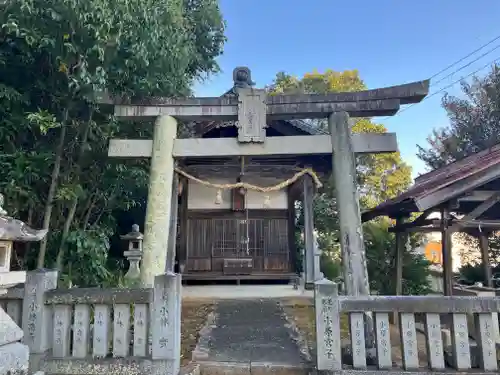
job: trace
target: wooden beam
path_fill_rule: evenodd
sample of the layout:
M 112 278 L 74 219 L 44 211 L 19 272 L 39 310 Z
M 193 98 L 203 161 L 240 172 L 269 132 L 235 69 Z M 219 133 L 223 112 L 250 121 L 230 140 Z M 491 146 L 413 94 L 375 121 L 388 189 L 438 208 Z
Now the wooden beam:
M 457 199 L 460 202 L 481 202 L 486 200 L 498 192 L 494 191 L 480 190 L 475 190 Z
M 174 273 L 175 262 L 177 245 L 177 232 L 178 208 L 178 203 L 179 197 L 178 193 L 179 181 L 179 177 L 176 173 L 173 177 L 172 185 L 171 200 L 171 211 L 169 226 L 169 237 L 166 257 L 165 272 L 168 273 Z
M 404 255 L 407 236 L 405 233 L 400 232 L 396 233 L 395 250 L 395 263 L 394 263 L 396 271 L 394 275 L 395 279 L 395 295 L 399 296 L 403 294 L 403 273 Z M 392 316 L 392 320 L 393 324 L 398 325 L 399 312 L 395 312 Z M 404 218 L 400 217 L 396 219 L 396 226 L 404 225 Z
M 462 223 L 465 223 L 475 219 L 496 204 L 500 199 L 500 192 L 497 192 L 484 201 L 480 204 L 473 210 L 462 218 L 460 222 L 454 223 L 450 229 L 452 232 L 457 231 L 460 227 Z
M 316 275 L 314 273 L 314 251 L 315 253 L 314 244 L 314 212 L 313 208 L 314 186 L 312 179 L 308 174 L 302 177 L 303 189 L 303 200 L 302 198 L 304 221 L 304 250 L 303 265 L 305 280 L 305 285 L 306 289 L 313 289 Z
M 398 227 L 394 226 L 396 227 L 391 227 L 387 230 L 391 233 L 425 233 L 440 232 L 442 227 L 438 226 L 420 226 Z
M 245 144 L 239 144 L 236 138 L 192 138 L 175 140 L 173 154 L 174 158 L 193 157 L 207 157 L 256 156 L 281 155 L 319 155 L 332 153 L 331 135 L 310 135 L 308 136 L 297 136 L 267 137 L 265 143 L 259 144 L 255 143 Z M 377 153 L 394 152 L 398 151 L 396 135 L 392 133 L 378 134 L 364 133 L 352 135 L 353 149 L 354 153 Z M 109 148 L 108 157 L 126 157 L 130 158 L 151 157 L 152 151 L 152 140 L 131 140 L 111 139 Z
M 461 229 L 462 228 L 474 228 L 495 229 L 500 229 L 500 220 L 471 220 L 467 221 L 461 220 L 453 220 L 452 223 L 455 224 L 460 224 Z M 436 223 L 439 221 L 435 220 L 432 222 Z
M 179 273 L 183 273 L 184 268 L 186 264 L 187 258 L 187 243 L 188 235 L 187 231 L 188 227 L 188 206 L 189 186 L 189 182 L 187 178 L 183 177 L 179 180 L 182 187 L 180 207 L 179 213 L 180 225 L 180 242 L 178 248 L 179 252 L 177 256 L 179 267 Z
M 294 196 L 292 190 L 292 186 L 287 187 L 287 202 L 288 200 L 287 209 L 287 222 L 288 248 L 290 256 L 290 261 L 291 271 L 298 274 L 297 251 L 295 240 L 295 217 L 296 219 L 295 201 Z
M 401 233 L 396 233 L 395 254 L 395 266 L 396 270 L 395 275 L 395 295 L 402 295 L 403 289 L 402 291 L 403 269 L 403 260 L 406 243 L 407 237 L 405 234 L 400 232 Z M 403 218 L 397 218 L 397 225 L 403 225 L 404 223 Z

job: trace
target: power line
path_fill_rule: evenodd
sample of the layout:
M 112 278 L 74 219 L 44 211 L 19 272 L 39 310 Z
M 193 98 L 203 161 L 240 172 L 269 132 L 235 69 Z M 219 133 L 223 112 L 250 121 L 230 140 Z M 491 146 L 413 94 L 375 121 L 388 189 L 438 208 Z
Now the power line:
M 463 76 L 459 79 L 446 86 L 435 92 L 430 95 L 426 96 L 420 103 L 423 103 L 422 102 L 429 99 L 438 94 L 451 87 L 465 79 L 475 74 L 500 60 L 500 57 L 499 57 L 483 66 L 480 68 L 472 72 L 465 76 Z M 415 103 L 413 104 L 412 104 L 400 111 L 395 115 L 389 118 L 393 118 L 409 109 L 415 105 L 419 103 Z
M 428 79 L 431 80 L 447 70 L 468 58 L 489 45 L 500 39 L 500 35 L 499 35 L 482 45 L 465 56 L 454 62 L 433 75 Z M 434 83 L 431 83 L 431 85 L 436 85 L 472 64 L 500 47 L 500 45 L 498 45 L 483 54 L 479 57 L 464 65 L 459 68 L 438 81 Z M 430 95 L 433 96 L 445 89 L 450 87 L 457 83 L 463 79 L 468 77 L 473 74 L 485 68 L 484 67 L 466 76 L 461 78 L 450 85 L 435 93 Z M 419 103 L 415 103 L 407 107 L 400 111 L 394 116 L 388 116 L 381 119 L 382 120 L 386 120 L 397 116 L 413 106 Z M 431 96 L 427 96 L 423 101 L 429 98 Z
M 462 66 L 441 79 L 434 83 L 431 82 L 431 85 L 437 85 L 453 75 L 458 72 L 469 66 L 492 52 L 497 49 L 500 48 L 500 44 L 499 44 L 481 55 L 475 59 Z
M 491 40 L 485 44 L 482 45 L 475 50 L 471 52 L 457 61 L 449 65 L 445 68 L 436 73 L 428 79 L 432 79 L 454 66 L 468 58 L 487 46 L 500 39 L 500 35 Z

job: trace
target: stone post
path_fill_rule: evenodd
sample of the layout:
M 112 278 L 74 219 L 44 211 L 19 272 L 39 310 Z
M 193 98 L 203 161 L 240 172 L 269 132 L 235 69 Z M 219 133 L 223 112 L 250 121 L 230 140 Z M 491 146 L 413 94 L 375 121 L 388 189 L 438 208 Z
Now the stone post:
M 53 328 L 53 322 L 50 306 L 45 305 L 45 292 L 57 288 L 58 272 L 54 270 L 41 269 L 33 271 L 27 273 L 25 285 L 22 313 L 22 326 L 24 333 L 24 343 L 29 347 L 30 353 L 30 369 L 32 372 L 40 370 L 39 363 L 49 349 L 51 349 L 51 340 Z
M 154 362 L 154 368 L 160 373 L 164 375 L 177 375 L 180 369 L 181 313 L 181 274 L 168 274 L 155 276 L 152 312 L 152 350 L 151 357 Z
M 316 359 L 317 370 L 322 371 L 333 371 L 342 369 L 341 354 L 341 341 L 340 318 L 338 300 L 338 291 L 337 286 L 334 282 L 324 279 L 315 283 L 315 303 L 316 333 L 317 361 Z
M 333 162 L 337 207 L 339 215 L 340 231 L 344 285 L 346 289 L 346 294 L 352 296 L 369 295 L 370 293 L 362 226 L 356 177 L 356 166 L 349 115 L 344 111 L 330 114 L 329 121 L 333 152 Z M 367 347 L 374 348 L 373 323 L 371 314 L 366 314 L 365 318 L 366 340 Z
M 144 235 L 142 268 L 140 280 L 143 287 L 152 287 L 154 283 L 154 276 L 163 274 L 165 270 L 169 237 L 169 230 L 171 211 L 171 201 L 174 170 L 173 147 L 177 132 L 177 120 L 170 116 L 161 116 L 155 121 L 148 196 Z

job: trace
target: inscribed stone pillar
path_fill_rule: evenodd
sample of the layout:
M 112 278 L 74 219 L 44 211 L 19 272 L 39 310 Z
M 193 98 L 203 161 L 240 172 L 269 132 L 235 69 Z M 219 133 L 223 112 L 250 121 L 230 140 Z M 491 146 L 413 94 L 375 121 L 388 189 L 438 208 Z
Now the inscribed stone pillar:
M 45 305 L 45 292 L 57 287 L 58 272 L 54 270 L 48 270 L 42 269 L 28 272 L 25 283 L 24 295 L 22 313 L 22 328 L 25 334 L 24 339 L 24 343 L 29 347 L 31 354 L 44 354 L 51 346 L 50 337 L 52 328 L 52 317 L 50 307 Z
M 305 285 L 306 289 L 312 289 L 314 286 L 315 277 L 314 272 L 314 260 L 315 256 L 314 254 L 315 250 L 314 229 L 313 194 L 314 194 L 312 180 L 309 175 L 305 175 L 303 179 L 303 198 L 304 220 L 304 248 L 305 248 L 303 260 L 304 265 Z
M 151 327 L 152 333 L 151 358 L 154 360 L 156 369 L 163 369 L 157 374 L 172 375 L 177 375 L 180 369 L 180 358 L 181 352 L 180 348 L 181 336 L 181 302 L 182 298 L 181 293 L 181 274 L 165 274 L 156 277 L 153 292 L 152 322 Z
M 171 211 L 171 201 L 174 170 L 173 147 L 177 132 L 177 121 L 172 116 L 161 116 L 155 121 L 148 196 L 145 225 L 143 249 L 143 258 L 141 268 L 141 284 L 145 287 L 152 287 L 154 283 L 154 277 L 164 273 L 166 265 Z
M 334 282 L 325 279 L 315 283 L 315 308 L 316 330 L 316 356 L 317 354 L 316 362 L 317 370 L 324 371 L 333 371 L 342 369 L 341 351 L 341 341 L 339 338 L 341 334 L 340 323 L 340 317 L 338 299 L 338 286 Z
M 330 114 L 329 123 L 333 149 L 333 164 L 338 211 L 339 215 L 344 284 L 346 289 L 346 294 L 352 296 L 369 295 L 369 285 L 360 211 L 356 179 L 355 155 L 353 149 L 349 117 L 346 111 Z

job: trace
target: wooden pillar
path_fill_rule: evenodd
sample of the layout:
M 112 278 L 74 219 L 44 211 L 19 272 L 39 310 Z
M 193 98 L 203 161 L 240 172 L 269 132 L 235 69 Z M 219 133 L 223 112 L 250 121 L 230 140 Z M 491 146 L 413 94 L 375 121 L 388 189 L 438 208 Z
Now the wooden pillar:
M 395 287 L 394 294 L 398 296 L 403 294 L 402 286 L 403 284 L 403 272 L 404 256 L 406 241 L 408 234 L 404 232 L 396 232 L 395 235 L 394 263 L 395 272 L 394 275 L 394 283 Z M 396 312 L 390 315 L 391 323 L 398 326 L 399 318 L 399 313 Z M 400 227 L 405 221 L 401 216 L 396 219 L 396 227 Z
M 333 164 L 338 211 L 339 215 L 344 284 L 348 295 L 354 296 L 363 295 L 369 295 L 369 284 L 363 236 L 356 177 L 355 155 L 353 149 L 350 123 L 348 114 L 344 112 L 330 114 L 329 123 L 333 149 Z
M 396 249 L 395 250 L 395 295 L 402 295 L 403 290 L 402 289 L 403 274 L 404 254 L 408 234 L 404 232 L 396 232 L 395 245 Z M 404 219 L 400 217 L 396 218 L 396 227 L 400 227 L 404 223 Z
M 178 256 L 179 272 L 182 274 L 186 264 L 188 251 L 187 247 L 188 229 L 188 207 L 189 187 L 189 183 L 188 179 L 184 178 L 181 181 L 182 190 L 181 195 L 180 208 L 179 212 L 180 228 L 179 227 L 180 233 L 179 240 L 180 242 L 178 250 L 179 250 Z
M 489 232 L 481 232 L 479 235 L 479 240 L 481 252 L 482 261 L 482 265 L 484 273 L 484 277 L 486 282 L 486 286 L 493 287 L 492 273 L 491 268 L 489 256 Z
M 449 228 L 449 223 L 450 217 L 448 208 L 441 208 L 441 226 L 442 248 L 443 270 L 443 290 L 445 296 L 451 296 L 453 293 L 453 273 L 452 250 L 452 239 L 451 237 L 452 233 Z
M 309 175 L 305 175 L 302 180 L 303 182 L 303 198 L 304 220 L 304 245 L 305 249 L 304 256 L 304 264 L 305 286 L 306 289 L 313 289 L 315 280 L 314 271 L 314 223 L 313 200 L 314 191 L 312 179 Z
M 171 201 L 174 173 L 173 147 L 177 131 L 177 121 L 172 116 L 159 116 L 155 122 L 152 154 L 150 172 L 148 195 L 145 224 L 143 250 L 143 255 L 140 280 L 143 287 L 153 287 L 155 276 L 160 275 L 165 272 L 169 235 L 169 231 L 171 212 Z
M 295 242 L 295 220 L 296 216 L 295 207 L 295 198 L 293 194 L 294 192 L 291 186 L 287 190 L 287 225 L 288 245 L 290 257 L 290 270 L 295 273 L 298 273 L 297 264 L 297 250 Z
M 177 230 L 178 210 L 179 206 L 178 203 L 179 197 L 178 193 L 179 181 L 179 176 L 176 174 L 174 174 L 172 185 L 171 202 L 171 211 L 169 227 L 169 233 L 167 253 L 165 271 L 167 273 L 174 273 L 175 259 L 177 244 Z

